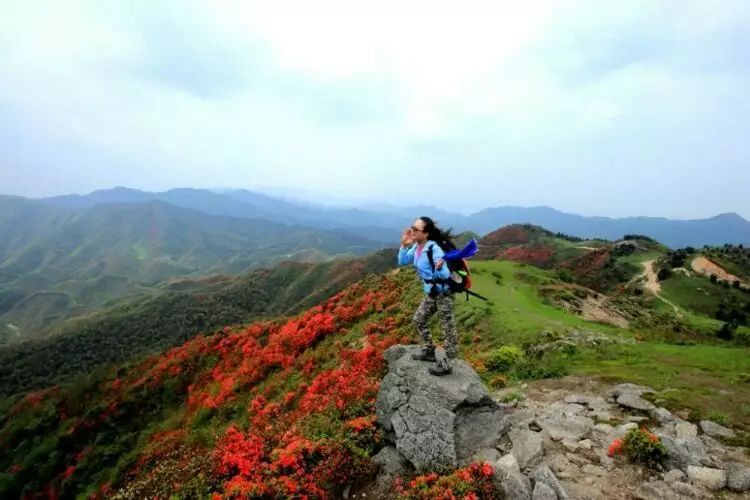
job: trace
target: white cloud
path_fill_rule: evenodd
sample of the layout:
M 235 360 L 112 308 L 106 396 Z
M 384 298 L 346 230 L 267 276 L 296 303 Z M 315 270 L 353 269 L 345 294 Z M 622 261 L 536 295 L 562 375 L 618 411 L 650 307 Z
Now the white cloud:
M 64 2 L 6 2 L 0 21 L 0 130 L 7 132 L 0 163 L 3 191 L 36 195 L 87 190 L 119 184 L 156 189 L 177 185 L 250 187 L 271 185 L 324 190 L 427 203 L 452 185 L 453 171 L 469 177 L 470 188 L 463 205 L 544 204 L 581 212 L 621 215 L 637 213 L 696 215 L 735 210 L 750 216 L 750 206 L 736 187 L 750 181 L 744 162 L 749 152 L 740 131 L 747 128 L 750 108 L 746 94 L 750 71 L 745 52 L 750 9 L 736 2 L 706 2 L 477 1 L 458 4 L 445 2 L 249 2 L 237 0 L 173 3 L 131 2 L 114 6 L 85 0 Z M 682 171 L 683 191 L 701 200 L 687 207 L 678 197 L 662 189 Z M 712 176 L 712 188 L 723 195 L 705 196 L 703 176 Z M 640 196 L 654 201 L 644 206 L 632 205 Z M 52 183 L 36 180 L 55 171 Z

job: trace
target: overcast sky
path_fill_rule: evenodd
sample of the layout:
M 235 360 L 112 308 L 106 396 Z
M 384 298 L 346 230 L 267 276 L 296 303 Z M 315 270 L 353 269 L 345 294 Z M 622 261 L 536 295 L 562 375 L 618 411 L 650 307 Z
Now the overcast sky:
M 204 1 L 0 1 L 0 192 L 34 197 L 123 186 L 155 191 L 174 187 L 241 188 L 281 191 L 311 198 L 430 204 L 461 211 L 504 205 L 545 205 L 585 215 L 699 217 L 732 211 L 750 217 L 750 1 L 610 1 L 364 2 Z

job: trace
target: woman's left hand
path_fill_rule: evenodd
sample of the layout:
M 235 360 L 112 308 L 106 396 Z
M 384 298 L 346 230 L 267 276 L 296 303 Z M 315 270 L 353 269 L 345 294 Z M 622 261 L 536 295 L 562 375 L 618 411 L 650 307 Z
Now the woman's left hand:
M 437 270 L 440 270 L 444 264 L 446 262 L 442 259 L 438 259 L 435 266 Z

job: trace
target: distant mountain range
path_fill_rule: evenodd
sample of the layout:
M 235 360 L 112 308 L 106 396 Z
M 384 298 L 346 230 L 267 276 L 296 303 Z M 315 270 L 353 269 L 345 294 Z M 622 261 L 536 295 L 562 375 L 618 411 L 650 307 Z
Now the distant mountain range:
M 735 213 L 722 214 L 706 219 L 680 220 L 652 217 L 630 217 L 626 218 L 588 217 L 564 213 L 547 207 L 520 208 L 516 207 L 500 207 L 487 209 L 467 217 L 479 233 L 514 223 L 527 223 L 537 225 L 549 230 L 587 239 L 592 238 L 601 238 L 609 240 L 617 240 L 628 234 L 646 235 L 674 249 L 688 246 L 701 247 L 705 245 L 720 246 L 727 243 L 736 244 L 750 244 L 750 222 Z
M 627 234 L 639 234 L 651 237 L 673 248 L 692 246 L 735 244 L 750 244 L 750 222 L 735 213 L 722 214 L 706 219 L 684 220 L 640 216 L 624 218 L 588 217 L 566 213 L 547 207 L 502 207 L 488 208 L 468 216 L 453 212 L 447 207 L 421 205 L 400 207 L 381 207 L 377 209 L 334 208 L 308 203 L 290 201 L 244 190 L 233 190 L 218 192 L 196 189 L 175 189 L 158 193 L 152 193 L 123 188 L 115 188 L 93 192 L 84 196 L 74 195 L 45 198 L 41 202 L 66 207 L 92 207 L 98 204 L 123 203 L 140 203 L 157 200 L 210 214 L 259 219 L 285 224 L 295 224 L 322 229 L 341 228 L 372 240 L 391 243 L 396 239 L 400 230 L 421 215 L 429 215 L 445 226 L 453 226 L 458 232 L 470 230 L 483 235 L 509 224 L 522 223 L 537 225 L 554 232 L 559 232 L 587 239 L 592 238 L 616 240 Z
M 213 215 L 121 190 L 111 193 L 94 193 L 91 198 L 68 198 L 41 201 L 10 197 L 0 197 L 0 327 L 0 344 L 7 334 L 30 331 L 39 332 L 68 317 L 87 313 L 121 298 L 147 293 L 160 282 L 177 277 L 227 273 L 239 275 L 255 268 L 271 267 L 284 260 L 319 262 L 329 259 L 364 255 L 381 248 L 382 244 L 343 230 L 284 225 L 266 220 Z
M 380 248 L 396 246 L 400 232 L 420 215 L 430 215 L 443 226 L 483 236 L 509 224 L 534 224 L 555 232 L 583 238 L 619 239 L 628 234 L 646 235 L 673 247 L 750 243 L 750 222 L 733 213 L 700 220 L 673 220 L 649 217 L 614 218 L 577 216 L 545 207 L 492 207 L 468 216 L 425 205 L 399 207 L 335 208 L 302 202 L 297 202 L 243 190 L 214 191 L 198 189 L 175 189 L 163 192 L 147 192 L 118 187 L 83 195 L 68 195 L 35 200 L 12 196 L 0 196 L 0 344 L 30 332 L 45 332 L 58 322 L 153 291 L 159 283 L 177 277 L 244 273 L 256 268 L 273 266 L 284 260 L 319 262 L 334 258 L 364 255 Z

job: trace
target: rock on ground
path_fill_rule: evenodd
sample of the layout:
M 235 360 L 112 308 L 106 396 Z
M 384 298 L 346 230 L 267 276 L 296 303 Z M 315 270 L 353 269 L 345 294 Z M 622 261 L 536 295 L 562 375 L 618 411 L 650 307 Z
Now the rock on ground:
M 727 487 L 734 492 L 742 492 L 750 490 L 750 468 L 740 463 L 733 462 L 727 465 L 726 469 L 727 477 Z
M 714 422 L 704 420 L 699 423 L 702 431 L 709 436 L 715 438 L 732 438 L 736 436 L 736 433 L 732 430 Z
M 475 371 L 465 361 L 455 360 L 452 374 L 440 377 L 430 375 L 427 370 L 431 363 L 412 360 L 411 354 L 419 352 L 420 346 L 395 345 L 389 348 L 384 354 L 389 370 L 382 382 L 376 404 L 378 423 L 386 432 L 386 438 L 394 443 L 396 448 L 417 471 L 455 469 L 460 462 L 468 461 L 478 450 L 494 446 L 503 431 L 502 409 L 491 397 Z
M 689 479 L 694 483 L 705 487 L 710 490 L 719 490 L 725 487 L 727 483 L 727 476 L 724 470 L 702 467 L 692 466 L 688 466 L 687 474 Z

